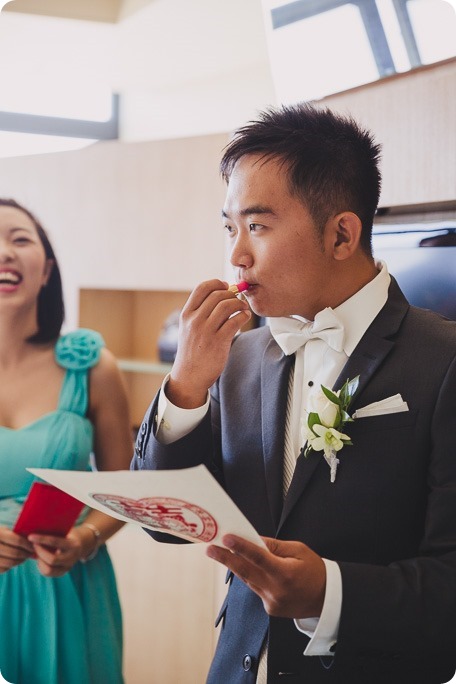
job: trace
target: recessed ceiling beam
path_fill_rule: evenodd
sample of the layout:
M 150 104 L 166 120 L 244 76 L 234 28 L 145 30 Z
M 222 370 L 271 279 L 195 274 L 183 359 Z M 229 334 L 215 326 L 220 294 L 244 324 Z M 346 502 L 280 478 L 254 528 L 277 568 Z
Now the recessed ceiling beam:
M 393 3 L 400 27 L 402 36 L 406 47 L 408 57 L 412 68 L 419 67 L 422 63 L 409 14 L 406 0 L 393 0 Z
M 110 119 L 102 122 L 97 121 L 74 119 L 0 111 L 0 131 L 18 132 L 31 134 L 61 136 L 73 138 L 80 138 L 98 140 L 104 140 L 119 139 L 119 96 L 114 94 L 112 100 L 112 110 Z
M 277 29 L 292 23 L 303 20 L 330 10 L 349 4 L 356 5 L 359 9 L 377 66 L 380 77 L 395 74 L 395 67 L 375 0 L 353 0 L 349 2 L 345 0 L 296 0 L 271 10 L 271 14 L 273 29 Z
M 84 20 L 111 23 L 117 23 L 122 5 L 122 0 L 12 0 L 5 5 L 2 11 L 16 12 L 57 17 L 62 18 Z

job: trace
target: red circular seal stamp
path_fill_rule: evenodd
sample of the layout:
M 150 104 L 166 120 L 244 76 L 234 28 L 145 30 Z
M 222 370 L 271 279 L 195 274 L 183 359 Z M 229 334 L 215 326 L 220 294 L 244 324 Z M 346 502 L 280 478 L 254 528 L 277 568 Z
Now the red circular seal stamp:
M 141 524 L 153 526 L 161 531 L 166 531 L 194 539 L 203 542 L 210 542 L 215 538 L 218 529 L 216 521 L 208 512 L 199 506 L 186 501 L 169 497 L 151 497 L 136 499 L 115 495 L 96 493 L 90 495 L 93 499 L 110 509 Z

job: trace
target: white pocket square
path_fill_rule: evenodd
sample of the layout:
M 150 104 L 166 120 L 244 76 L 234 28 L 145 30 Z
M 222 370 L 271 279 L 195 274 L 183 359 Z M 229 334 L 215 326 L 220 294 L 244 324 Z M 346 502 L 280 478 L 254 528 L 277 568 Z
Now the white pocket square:
M 369 417 L 374 416 L 400 412 L 404 412 L 409 410 L 407 402 L 404 402 L 400 394 L 396 394 L 383 400 L 375 402 L 357 410 L 352 417 L 355 418 Z

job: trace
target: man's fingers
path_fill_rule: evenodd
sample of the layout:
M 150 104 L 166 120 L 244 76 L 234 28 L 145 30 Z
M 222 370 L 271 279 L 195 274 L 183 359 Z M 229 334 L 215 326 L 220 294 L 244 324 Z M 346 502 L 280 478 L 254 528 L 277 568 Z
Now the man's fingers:
M 267 549 L 247 540 L 235 535 L 228 534 L 221 539 L 224 546 L 234 553 L 242 556 L 254 564 L 263 566 L 271 557 Z
M 213 280 L 205 281 L 196 286 L 190 295 L 183 309 L 184 316 L 188 312 L 197 310 L 212 292 L 218 290 L 223 290 L 227 289 L 227 285 L 222 281 L 214 278 Z
M 229 569 L 241 580 L 249 586 L 254 592 L 261 593 L 260 582 L 258 575 L 263 574 L 263 570 L 256 565 L 250 562 L 242 556 L 225 548 L 211 545 L 207 548 L 206 553 L 209 557 L 225 566 Z
M 299 543 L 283 541 L 267 537 L 261 537 L 264 543 L 266 548 L 259 547 L 259 545 L 234 535 L 225 535 L 222 539 L 223 546 L 233 554 L 241 557 L 245 559 L 249 562 L 265 570 L 269 569 L 273 571 L 272 565 L 275 558 L 302 558 L 302 553 L 303 545 Z M 225 552 L 222 557 L 226 559 L 230 556 L 227 556 Z
M 253 575 L 259 571 L 263 574 L 267 572 L 273 558 L 267 549 L 234 535 L 225 535 L 222 539 L 223 547 L 213 545 L 208 547 L 207 551 L 207 555 L 217 561 L 225 565 L 241 578 L 247 580 L 251 579 Z
M 269 551 L 277 557 L 284 558 L 291 558 L 302 559 L 306 554 L 302 552 L 307 548 L 302 543 L 290 541 L 285 541 L 267 537 L 262 537 Z

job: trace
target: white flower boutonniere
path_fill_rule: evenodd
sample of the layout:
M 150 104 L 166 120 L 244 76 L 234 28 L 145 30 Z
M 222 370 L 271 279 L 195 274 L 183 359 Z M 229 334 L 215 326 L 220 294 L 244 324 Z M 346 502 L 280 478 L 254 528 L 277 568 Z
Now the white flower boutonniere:
M 349 406 L 358 387 L 359 381 L 359 375 L 351 380 L 347 380 L 339 391 L 334 392 L 322 385 L 320 391 L 312 396 L 310 401 L 311 409 L 302 430 L 303 441 L 307 441 L 304 448 L 304 455 L 308 456 L 311 451 L 322 451 L 325 459 L 330 467 L 330 481 L 335 482 L 337 468 L 339 461 L 337 454 L 345 445 L 352 445 L 350 437 L 342 431 L 346 423 L 354 421 L 348 412 Z

